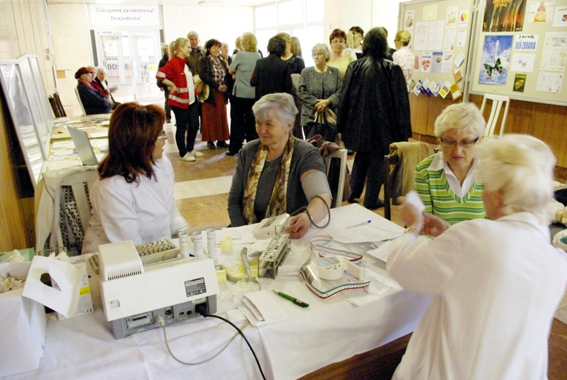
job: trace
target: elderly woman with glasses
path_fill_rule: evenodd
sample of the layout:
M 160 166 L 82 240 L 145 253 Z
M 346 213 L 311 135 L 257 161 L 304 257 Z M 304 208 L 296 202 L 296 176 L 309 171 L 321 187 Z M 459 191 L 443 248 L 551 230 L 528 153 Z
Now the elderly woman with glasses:
M 393 379 L 547 379 L 548 341 L 553 317 L 564 295 L 567 284 L 567 254 L 550 243 L 549 219 L 545 207 L 553 195 L 553 176 L 556 160 L 551 150 L 546 144 L 532 136 L 510 134 L 484 140 L 472 149 L 473 142 L 479 135 L 466 130 L 441 135 L 444 142 L 452 142 L 455 150 L 474 154 L 475 171 L 484 186 L 482 197 L 488 219 L 469 220 L 452 226 L 433 240 L 418 235 L 425 223 L 418 202 L 407 199 L 400 210 L 401 219 L 409 228 L 390 245 L 387 268 L 390 276 L 406 289 L 430 295 L 431 301 L 413 334 L 400 364 L 393 375 Z
M 108 137 L 108 154 L 98 166 L 99 177 L 90 191 L 90 200 L 92 204 L 92 215 L 89 221 L 89 227 L 85 235 L 82 252 L 87 253 L 96 252 L 99 245 L 131 239 L 135 244 L 142 244 L 165 238 L 170 238 L 189 225 L 179 212 L 174 202 L 174 174 L 171 162 L 163 152 L 166 141 L 166 135 L 164 130 L 165 112 L 160 106 L 153 105 L 143 106 L 136 103 L 125 103 L 118 106 L 111 116 Z
M 474 158 L 472 148 L 483 135 L 486 123 L 477 107 L 472 103 L 461 103 L 448 106 L 435 121 L 435 134 L 439 140 L 441 151 L 425 159 L 416 166 L 415 188 L 425 206 L 425 221 L 424 232 L 432 236 L 436 236 L 450 225 L 466 220 L 486 217 L 482 197 L 482 185 L 475 179 L 474 170 L 478 162 Z
M 255 116 L 256 130 L 260 139 L 251 141 L 244 146 L 239 154 L 236 168 L 228 198 L 228 211 L 232 227 L 256 223 L 266 218 L 286 213 L 290 214 L 299 213 L 292 217 L 287 231 L 294 239 L 304 235 L 312 224 L 317 223 L 327 216 L 328 208 L 331 203 L 331 195 L 325 172 L 325 167 L 322 156 L 317 149 L 305 141 L 295 138 L 291 133 L 298 110 L 291 95 L 282 93 L 264 95 L 252 108 Z

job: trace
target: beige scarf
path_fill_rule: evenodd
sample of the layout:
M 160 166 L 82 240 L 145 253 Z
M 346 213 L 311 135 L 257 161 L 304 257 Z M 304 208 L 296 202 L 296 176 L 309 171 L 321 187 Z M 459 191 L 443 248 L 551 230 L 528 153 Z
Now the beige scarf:
M 287 198 L 286 196 L 295 137 L 291 134 L 283 151 L 281 161 L 274 185 L 272 193 L 265 216 L 266 218 L 271 216 L 278 215 L 286 212 L 287 204 Z M 262 145 L 259 149 L 253 161 L 249 171 L 243 198 L 244 211 L 244 216 L 249 225 L 257 222 L 254 210 L 254 205 L 259 179 L 263 170 L 268 151 L 268 146 Z

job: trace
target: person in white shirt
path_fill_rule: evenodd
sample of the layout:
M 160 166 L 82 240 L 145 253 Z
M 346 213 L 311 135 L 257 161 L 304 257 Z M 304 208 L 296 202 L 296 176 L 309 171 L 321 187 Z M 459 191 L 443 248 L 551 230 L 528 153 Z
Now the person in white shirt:
M 174 203 L 174 174 L 171 162 L 163 153 L 166 136 L 163 126 L 165 119 L 165 113 L 161 107 L 154 105 L 143 106 L 136 103 L 125 103 L 117 107 L 111 117 L 109 129 L 109 153 L 98 166 L 99 177 L 90 191 L 90 199 L 92 206 L 92 214 L 83 244 L 82 253 L 96 252 L 99 245 L 131 239 L 137 245 L 175 236 L 181 229 L 189 228 L 187 221 L 182 217 Z
M 411 338 L 404 356 L 392 379 L 547 379 L 548 353 L 548 339 L 554 314 L 565 293 L 567 282 L 567 256 L 565 252 L 552 246 L 550 241 L 549 220 L 545 207 L 553 193 L 553 173 L 556 160 L 551 150 L 546 144 L 532 136 L 507 134 L 498 138 L 487 138 L 475 147 L 475 157 L 480 157 L 477 172 L 484 186 L 482 195 L 488 219 L 469 220 L 451 226 L 433 240 L 423 236 L 417 237 L 424 224 L 419 202 L 405 201 L 400 211 L 401 219 L 410 227 L 392 243 L 388 260 L 388 273 L 406 289 L 432 295 L 431 302 Z
M 409 89 L 410 82 L 414 71 L 415 58 L 413 54 L 408 46 L 411 40 L 411 34 L 405 30 L 397 32 L 394 41 L 395 46 L 396 50 L 393 54 L 393 61 L 401 67 Z

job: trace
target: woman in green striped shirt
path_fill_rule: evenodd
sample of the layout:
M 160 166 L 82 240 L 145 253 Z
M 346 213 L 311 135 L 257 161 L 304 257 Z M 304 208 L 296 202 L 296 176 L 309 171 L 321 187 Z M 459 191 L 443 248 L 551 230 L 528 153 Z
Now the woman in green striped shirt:
M 439 140 L 441 151 L 436 154 L 425 159 L 416 166 L 415 188 L 425 206 L 425 223 L 424 232 L 432 236 L 436 236 L 453 224 L 461 221 L 486 217 L 485 211 L 482 199 L 482 185 L 476 181 L 474 174 L 476 163 L 473 158 L 472 148 L 482 137 L 486 124 L 478 108 L 472 103 L 459 103 L 447 107 L 435 121 L 435 134 Z

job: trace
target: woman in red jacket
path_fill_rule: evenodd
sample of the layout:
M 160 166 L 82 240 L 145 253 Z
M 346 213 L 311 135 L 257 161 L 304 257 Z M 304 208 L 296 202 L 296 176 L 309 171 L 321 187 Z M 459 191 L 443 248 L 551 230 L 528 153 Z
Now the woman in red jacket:
M 199 71 L 201 80 L 209 86 L 210 94 L 206 101 L 202 104 L 202 140 L 207 142 L 209 149 L 224 148 L 229 147 L 225 140 L 229 140 L 228 117 L 227 119 L 226 105 L 228 98 L 228 68 L 226 63 L 220 54 L 221 42 L 212 38 L 205 44 L 206 56 L 199 61 Z M 216 139 L 217 145 L 213 144 Z
M 190 46 L 189 41 L 182 37 L 177 39 L 170 44 L 170 50 L 173 56 L 163 67 L 159 68 L 156 76 L 157 80 L 164 84 L 168 87 L 169 91 L 168 103 L 171 107 L 176 119 L 176 133 L 175 137 L 182 161 L 195 161 L 197 157 L 202 157 L 203 153 L 194 150 L 194 143 L 199 127 L 197 98 L 195 94 L 195 88 L 193 76 L 186 63 L 186 59 L 190 53 Z

